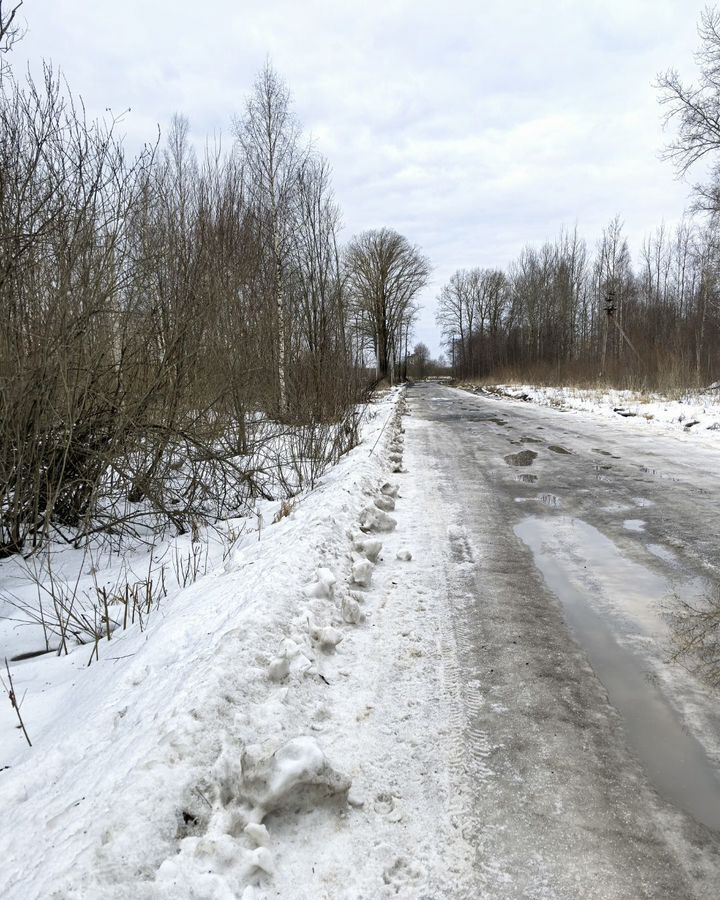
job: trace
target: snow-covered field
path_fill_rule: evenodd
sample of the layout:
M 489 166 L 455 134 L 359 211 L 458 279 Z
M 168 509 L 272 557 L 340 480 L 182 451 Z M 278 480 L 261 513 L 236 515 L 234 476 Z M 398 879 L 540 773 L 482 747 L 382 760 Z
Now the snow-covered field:
M 658 394 L 616 390 L 584 389 L 569 387 L 542 387 L 520 384 L 500 384 L 491 386 L 461 385 L 466 389 L 479 393 L 489 393 L 536 403 L 562 410 L 588 412 L 594 415 L 616 421 L 625 420 L 648 429 L 661 429 L 667 432 L 682 433 L 698 436 L 716 446 L 720 446 L 720 389 L 704 392 L 689 392 L 679 399 L 670 399 Z
M 146 616 L 97 644 L 10 663 L 14 686 L 32 747 L 26 745 L 7 695 L 0 695 L 0 804 L 4 813 L 0 841 L 0 896 L 12 900 L 39 898 L 349 898 L 395 896 L 404 885 L 424 886 L 445 841 L 439 841 L 449 790 L 439 740 L 427 734 L 429 709 L 441 735 L 448 711 L 440 696 L 437 634 L 414 635 L 417 598 L 406 586 L 413 580 L 413 549 L 402 526 L 402 391 L 394 391 L 372 405 L 364 423 L 362 442 L 274 524 L 274 509 L 266 509 L 261 528 L 212 541 L 183 589 L 183 565 L 168 565 L 166 592 Z M 88 588 L 145 578 L 149 559 L 90 561 L 69 550 L 54 563 L 59 583 Z M 17 623 L 5 622 L 1 640 L 7 657 L 36 649 L 43 623 L 18 629 Z M 21 603 L 32 603 L 32 582 L 14 560 L 0 566 L 3 589 Z M 156 550 L 156 555 L 191 561 L 193 543 Z M 459 867 L 446 857 L 441 868 L 446 874 Z M 18 611 L 6 603 L 4 616 Z

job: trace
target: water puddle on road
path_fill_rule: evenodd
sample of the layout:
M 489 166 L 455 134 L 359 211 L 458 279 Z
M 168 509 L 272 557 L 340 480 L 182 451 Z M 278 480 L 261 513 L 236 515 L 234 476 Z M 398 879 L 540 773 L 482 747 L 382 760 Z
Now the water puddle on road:
M 619 637 L 647 639 L 663 630 L 663 624 L 656 607 L 670 592 L 671 586 L 664 578 L 623 556 L 613 542 L 596 529 L 581 520 L 563 516 L 548 518 L 533 516 L 523 520 L 515 529 L 515 533 L 530 549 L 547 585 L 562 603 L 566 620 L 607 692 L 611 703 L 621 715 L 628 740 L 635 750 L 649 778 L 661 796 L 711 828 L 720 830 L 720 775 L 710 763 L 702 746 L 688 730 L 655 681 L 648 677 L 647 664 Z
M 678 563 L 677 556 L 668 548 L 659 544 L 650 543 L 646 545 L 646 549 L 658 558 L 672 567 L 676 567 Z
M 529 450 L 524 450 L 517 453 L 504 456 L 504 459 L 507 464 L 513 466 L 531 466 L 538 455 L 536 452 Z

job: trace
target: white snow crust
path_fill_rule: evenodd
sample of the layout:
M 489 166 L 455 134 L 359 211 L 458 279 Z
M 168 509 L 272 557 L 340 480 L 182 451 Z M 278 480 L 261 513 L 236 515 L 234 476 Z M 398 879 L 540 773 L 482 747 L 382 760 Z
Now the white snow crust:
M 666 433 L 686 434 L 690 440 L 700 440 L 714 447 L 720 446 L 720 390 L 688 391 L 674 400 L 658 393 L 603 389 L 584 389 L 569 387 L 538 386 L 519 384 L 502 384 L 487 388 L 489 392 L 512 398 L 522 399 L 561 410 L 590 413 L 599 417 L 625 423 L 626 427 L 662 431 Z

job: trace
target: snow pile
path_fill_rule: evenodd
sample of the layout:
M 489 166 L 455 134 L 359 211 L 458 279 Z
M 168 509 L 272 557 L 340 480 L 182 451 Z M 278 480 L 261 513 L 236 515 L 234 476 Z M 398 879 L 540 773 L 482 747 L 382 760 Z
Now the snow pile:
M 375 406 L 364 426 L 363 442 L 322 479 L 321 484 L 275 524 L 236 540 L 225 561 L 171 597 L 148 621 L 113 635 L 89 668 L 85 646 L 63 656 L 45 656 L 12 665 L 15 686 L 34 745 L 28 748 L 15 728 L 9 702 L 0 706 L 0 799 L 7 816 L 1 843 L 0 896 L 22 900 L 37 897 L 187 898 L 341 897 L 343 891 L 297 884 L 294 869 L 319 867 L 318 846 L 328 847 L 327 872 L 373 867 L 377 811 L 364 813 L 361 848 L 355 848 L 352 811 L 364 809 L 365 801 L 352 794 L 355 775 L 382 777 L 388 756 L 378 771 L 366 744 L 352 744 L 369 687 L 352 689 L 353 678 L 365 685 L 384 681 L 394 634 L 377 644 L 377 605 L 383 593 L 373 588 L 375 572 L 382 563 L 383 537 L 395 530 L 399 485 L 387 481 L 387 471 L 403 472 L 402 391 L 394 391 Z M 374 896 L 397 890 L 395 868 L 406 834 L 388 838 L 367 881 Z M 414 679 L 411 697 L 431 683 L 428 673 L 414 675 L 418 655 L 404 677 Z M 413 554 L 405 548 L 397 556 L 407 564 Z M 386 827 L 394 827 L 403 817 L 395 812 Z M 420 821 L 417 835 L 433 831 Z M 376 731 L 374 743 L 391 739 Z
M 184 820 L 193 826 L 179 844 L 178 854 L 160 864 L 156 879 L 157 890 L 175 896 L 181 888 L 191 896 L 246 896 L 245 892 L 252 882 L 274 874 L 274 860 L 270 849 L 271 835 L 263 821 L 270 813 L 280 814 L 291 806 L 313 808 L 334 797 L 346 801 L 351 780 L 335 770 L 314 737 L 301 736 L 287 741 L 271 752 L 260 745 L 245 747 L 239 759 L 222 759 L 214 786 L 201 793 L 213 810 L 201 827 L 197 828 L 202 812 L 195 814 L 184 812 Z

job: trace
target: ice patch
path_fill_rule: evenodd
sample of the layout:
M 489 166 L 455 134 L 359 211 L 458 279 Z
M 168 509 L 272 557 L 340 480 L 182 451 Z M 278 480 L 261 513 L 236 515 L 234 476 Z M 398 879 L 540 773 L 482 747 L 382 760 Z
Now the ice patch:
M 633 497 L 632 500 L 633 504 L 638 507 L 645 508 L 650 507 L 655 505 L 654 501 L 645 498 L 639 497 Z
M 668 548 L 660 544 L 651 543 L 647 545 L 648 552 L 672 566 L 676 566 L 678 562 L 676 555 Z
M 634 532 L 640 532 L 644 531 L 646 523 L 644 520 L 634 519 L 628 519 L 623 521 L 623 526 L 626 530 Z

